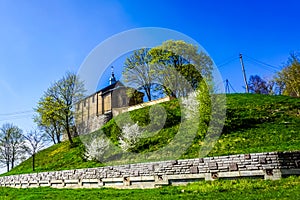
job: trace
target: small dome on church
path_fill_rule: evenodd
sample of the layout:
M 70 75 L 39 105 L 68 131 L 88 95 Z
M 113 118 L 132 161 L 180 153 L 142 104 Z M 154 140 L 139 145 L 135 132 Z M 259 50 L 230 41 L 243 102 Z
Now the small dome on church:
M 114 75 L 113 65 L 111 68 L 111 75 L 109 79 L 109 84 L 111 85 L 115 83 L 116 83 L 116 79 Z

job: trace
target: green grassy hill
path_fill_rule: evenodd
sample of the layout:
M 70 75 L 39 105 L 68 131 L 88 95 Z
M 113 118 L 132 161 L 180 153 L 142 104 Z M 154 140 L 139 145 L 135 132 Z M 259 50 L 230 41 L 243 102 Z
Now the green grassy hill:
M 283 96 L 273 96 L 249 94 L 231 94 L 227 96 L 227 115 L 224 128 L 222 134 L 213 149 L 208 156 L 213 156 L 233 154 L 275 151 L 299 150 L 300 146 L 300 99 Z M 105 164 L 85 160 L 83 156 L 84 152 L 84 146 L 79 138 L 75 138 L 75 147 L 70 148 L 69 143 L 65 142 L 50 147 L 40 152 L 36 156 L 36 172 L 103 166 Z M 176 99 L 161 104 L 165 109 L 167 113 L 167 121 L 163 129 L 152 137 L 142 139 L 135 148 L 129 150 L 133 152 L 145 153 L 151 151 L 155 151 L 171 141 L 176 134 L 178 130 L 181 118 L 179 103 Z M 112 119 L 101 129 L 110 139 L 116 145 L 122 130 L 117 126 L 115 119 Z M 140 126 L 146 125 L 150 122 L 149 115 L 149 107 L 129 112 L 133 120 L 138 122 Z M 192 158 L 197 157 L 202 143 L 201 137 L 196 136 L 192 145 L 187 150 L 181 158 Z M 31 165 L 31 158 L 30 158 L 4 175 L 12 174 L 27 173 L 32 172 Z M 127 116 L 119 115 L 117 119 L 121 121 Z

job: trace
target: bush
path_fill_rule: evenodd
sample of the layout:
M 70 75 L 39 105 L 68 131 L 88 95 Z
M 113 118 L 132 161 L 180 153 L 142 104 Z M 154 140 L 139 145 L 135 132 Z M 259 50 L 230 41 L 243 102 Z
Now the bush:
M 103 157 L 109 146 L 109 142 L 105 138 L 101 137 L 94 137 L 91 143 L 86 144 L 86 148 L 85 157 L 87 160 L 96 160 L 101 162 L 103 161 Z
M 142 132 L 141 132 L 137 123 L 136 123 L 132 125 L 128 124 L 126 124 L 122 129 L 122 136 L 119 138 L 120 146 L 124 151 L 126 151 L 131 148 L 135 147 L 135 145 L 139 142 L 140 138 Z

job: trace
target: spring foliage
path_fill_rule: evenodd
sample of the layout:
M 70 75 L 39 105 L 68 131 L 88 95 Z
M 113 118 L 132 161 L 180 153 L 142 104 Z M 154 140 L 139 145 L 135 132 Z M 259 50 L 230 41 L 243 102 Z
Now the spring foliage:
M 109 142 L 105 138 L 101 137 L 97 137 L 93 138 L 92 142 L 85 146 L 86 150 L 85 154 L 85 158 L 88 160 L 96 160 L 102 162 L 104 157 L 105 153 L 109 146 Z
M 282 94 L 294 97 L 300 97 L 300 61 L 299 56 L 295 54 L 291 54 L 289 60 L 284 68 L 279 72 L 278 71 L 277 75 L 275 79 L 278 86 L 279 85 L 282 91 Z
M 141 134 L 140 128 L 139 127 L 137 123 L 136 123 L 132 125 L 128 124 L 124 125 L 122 129 L 122 136 L 119 138 L 120 146 L 122 149 L 122 150 L 126 151 L 131 148 L 135 147 L 135 145 L 139 142 Z

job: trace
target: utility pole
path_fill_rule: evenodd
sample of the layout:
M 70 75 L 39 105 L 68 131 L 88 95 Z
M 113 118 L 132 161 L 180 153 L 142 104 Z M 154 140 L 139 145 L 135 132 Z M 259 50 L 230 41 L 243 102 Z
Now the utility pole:
M 239 56 L 242 68 L 243 75 L 246 88 L 246 93 L 249 93 L 249 89 L 246 76 L 244 65 L 242 55 L 240 52 Z

